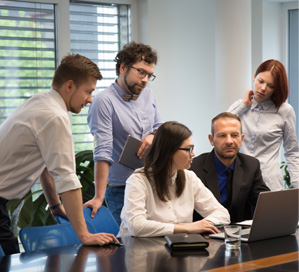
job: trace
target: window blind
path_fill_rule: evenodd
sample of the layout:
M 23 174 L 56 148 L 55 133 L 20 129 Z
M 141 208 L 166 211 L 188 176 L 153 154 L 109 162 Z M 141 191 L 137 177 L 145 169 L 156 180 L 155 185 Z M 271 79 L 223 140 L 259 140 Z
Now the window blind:
M 129 5 L 90 3 L 75 1 L 70 2 L 70 42 L 71 52 L 80 54 L 89 58 L 98 65 L 103 77 L 102 81 L 98 81 L 97 87 L 94 95 L 98 92 L 103 90 L 109 86 L 116 79 L 115 65 L 114 58 L 123 45 L 129 42 L 130 38 L 130 9 Z M 93 149 L 93 139 L 87 124 L 87 119 L 88 107 L 85 107 L 80 114 L 72 114 L 73 137 L 75 144 L 75 150 L 79 151 L 87 149 Z
M 0 4 L 0 124 L 3 123 L 7 116 L 19 105 L 35 93 L 47 91 L 51 85 L 52 78 L 54 74 L 56 64 L 55 57 L 55 46 L 56 42 L 55 37 L 55 6 L 51 4 L 34 3 L 14 1 L 1 1 Z
M 53 4 L 25 2 L 21 1 L 0 1 L 0 125 L 16 107 L 36 93 L 48 91 L 50 87 L 57 63 L 56 53 L 59 49 L 56 42 L 56 18 L 55 13 L 57 7 Z M 69 9 L 70 15 L 70 45 L 72 53 L 78 53 L 89 58 L 98 65 L 103 76 L 103 80 L 99 81 L 95 93 L 106 88 L 116 79 L 114 58 L 123 45 L 129 42 L 131 37 L 130 6 L 122 4 L 103 4 L 95 2 L 79 1 L 70 1 Z M 76 152 L 93 148 L 93 141 L 87 123 L 87 116 L 88 108 L 84 108 L 81 113 L 72 115 L 73 135 Z

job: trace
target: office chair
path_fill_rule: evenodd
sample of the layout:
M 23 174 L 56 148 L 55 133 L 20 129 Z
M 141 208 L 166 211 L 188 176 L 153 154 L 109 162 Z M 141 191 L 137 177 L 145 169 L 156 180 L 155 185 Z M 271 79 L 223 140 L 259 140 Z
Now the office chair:
M 5 254 L 3 250 L 1 244 L 0 247 L 0 257 L 6 256 L 5 255 Z
M 44 249 L 59 247 L 72 245 L 77 244 L 82 244 L 78 237 L 75 231 L 70 222 L 67 223 L 59 224 L 43 226 L 29 227 L 25 227 L 20 230 L 19 235 L 22 244 L 26 252 L 31 252 Z M 95 229 L 91 224 L 87 222 L 87 227 L 90 233 L 95 233 Z
M 94 218 L 91 217 L 91 213 L 92 209 L 91 208 L 87 208 L 83 209 L 83 212 L 86 222 L 92 224 L 97 234 L 98 233 L 103 232 L 107 233 L 111 233 L 115 235 L 116 236 L 117 235 L 119 231 L 119 227 L 110 211 L 105 206 L 101 206 Z M 62 223 L 69 222 L 68 219 L 64 218 L 60 216 L 56 215 L 55 218 L 58 223 Z

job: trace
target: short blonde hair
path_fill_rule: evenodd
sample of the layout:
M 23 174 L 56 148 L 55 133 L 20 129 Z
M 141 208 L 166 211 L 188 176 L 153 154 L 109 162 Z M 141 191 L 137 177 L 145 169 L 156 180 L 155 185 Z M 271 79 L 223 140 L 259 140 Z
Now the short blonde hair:
M 77 54 L 69 54 L 63 58 L 60 64 L 56 70 L 52 82 L 52 86 L 58 89 L 66 82 L 69 80 L 73 81 L 77 87 L 88 80 L 88 76 L 91 76 L 99 80 L 103 79 L 99 69 L 97 65 L 88 58 L 84 56 Z

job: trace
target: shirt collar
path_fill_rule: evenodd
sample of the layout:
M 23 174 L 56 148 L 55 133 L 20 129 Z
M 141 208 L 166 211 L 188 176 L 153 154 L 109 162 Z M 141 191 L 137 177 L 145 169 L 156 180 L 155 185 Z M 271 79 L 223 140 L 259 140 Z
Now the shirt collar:
M 269 108 L 274 106 L 275 108 L 275 105 L 272 99 L 269 99 L 264 102 L 260 104 L 258 104 L 253 98 L 252 102 L 251 109 L 252 110 L 256 108 L 259 108 L 263 110 L 269 110 Z
M 214 149 L 213 151 L 214 157 L 217 173 L 217 174 L 222 175 L 226 173 L 224 172 L 226 172 L 228 168 L 220 161 L 216 155 Z M 235 160 L 232 165 L 229 168 L 233 170 L 234 168 L 234 166 Z
M 118 85 L 117 81 L 116 79 L 114 83 L 112 83 L 112 84 L 116 91 L 118 95 L 122 98 L 125 96 L 123 95 L 129 94 L 125 91 Z
M 68 112 L 66 105 L 63 99 L 59 93 L 59 92 L 55 90 L 52 87 L 49 92 L 48 91 L 49 95 L 50 95 L 54 98 L 64 111 Z
M 177 171 L 171 176 L 171 180 L 169 181 L 171 181 L 171 185 L 175 184 L 175 183 L 177 176 Z

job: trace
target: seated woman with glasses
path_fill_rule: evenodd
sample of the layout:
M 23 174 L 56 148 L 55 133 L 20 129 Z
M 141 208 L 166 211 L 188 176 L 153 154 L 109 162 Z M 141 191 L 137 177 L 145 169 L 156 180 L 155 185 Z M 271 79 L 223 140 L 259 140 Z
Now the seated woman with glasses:
M 124 206 L 121 213 L 122 222 L 118 236 L 132 236 L 141 237 L 162 236 L 175 233 L 200 233 L 204 232 L 217 233 L 219 231 L 215 225 L 220 224 L 226 224 L 230 223 L 230 217 L 228 212 L 216 199 L 213 195 L 193 172 L 186 170 L 191 167 L 192 159 L 195 155 L 193 151 L 194 146 L 191 137 L 191 131 L 185 126 L 177 122 L 166 122 L 160 126 L 156 132 L 152 145 L 144 161 L 144 168 L 137 169 L 127 180 L 126 183 Z M 203 220 L 192 222 L 193 214 L 194 209 L 205 218 Z

